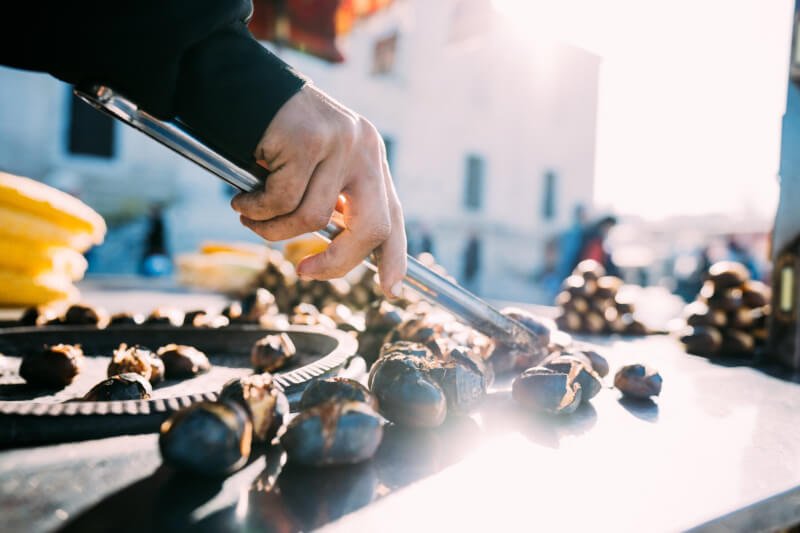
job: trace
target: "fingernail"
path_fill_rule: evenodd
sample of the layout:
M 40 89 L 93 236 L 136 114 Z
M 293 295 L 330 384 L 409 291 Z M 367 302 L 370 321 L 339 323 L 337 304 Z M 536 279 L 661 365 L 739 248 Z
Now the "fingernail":
M 403 289 L 403 285 L 401 281 L 397 281 L 391 288 L 391 293 L 394 297 L 399 298 L 402 296 Z

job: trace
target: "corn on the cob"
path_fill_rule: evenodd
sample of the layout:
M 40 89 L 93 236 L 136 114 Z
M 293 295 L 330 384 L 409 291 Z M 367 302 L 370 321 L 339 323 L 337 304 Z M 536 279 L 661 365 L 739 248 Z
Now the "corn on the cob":
M 102 217 L 95 211 L 75 197 L 39 182 L 31 179 L 0 172 L 0 207 L 8 208 L 40 217 L 60 227 L 65 231 L 79 235 L 85 235 L 88 241 L 88 245 L 102 243 L 106 230 L 106 224 Z
M 51 273 L 67 277 L 72 280 L 78 280 L 82 278 L 87 268 L 88 264 L 83 255 L 72 249 L 66 247 L 49 245 L 25 239 L 14 239 L 0 238 L 0 269 L 34 276 Z
M 88 249 L 93 243 L 93 236 L 87 232 L 78 232 L 73 229 L 65 227 L 59 222 L 51 220 L 20 210 L 0 205 L 0 238 L 15 240 L 20 239 L 38 242 L 45 245 L 58 246 L 65 246 L 82 252 Z
M 46 274 L 33 277 L 29 275 L 4 270 L 0 270 L 0 306 L 34 306 L 61 300 L 73 301 L 78 299 L 79 295 L 78 291 L 70 282 L 69 278 L 52 274 Z
M 200 251 L 203 254 L 230 253 L 235 253 L 245 255 L 250 255 L 260 257 L 266 257 L 268 254 L 268 247 L 264 244 L 258 244 L 243 242 L 206 241 L 201 244 Z

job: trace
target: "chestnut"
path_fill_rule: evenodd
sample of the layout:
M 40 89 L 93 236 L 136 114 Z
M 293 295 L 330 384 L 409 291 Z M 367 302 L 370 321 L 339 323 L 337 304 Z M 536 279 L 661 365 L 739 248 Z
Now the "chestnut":
M 614 386 L 618 389 L 626 396 L 637 399 L 644 400 L 660 394 L 662 386 L 662 378 L 658 372 L 654 369 L 640 364 L 633 364 L 622 367 L 616 374 L 614 381 Z
M 174 344 L 169 344 L 159 348 L 156 353 L 164 363 L 166 380 L 191 378 L 201 373 L 207 372 L 212 367 L 206 355 L 201 351 L 191 346 Z
M 104 310 L 86 305 L 80 304 L 74 304 L 67 309 L 62 318 L 61 322 L 66 325 L 91 325 L 99 327 L 104 327 L 108 321 L 107 315 Z
M 722 289 L 740 286 L 744 283 L 749 280 L 749 271 L 743 264 L 732 261 L 719 261 L 711 266 L 708 271 L 709 279 L 717 288 Z
M 605 267 L 597 261 L 592 259 L 587 259 L 579 262 L 573 271 L 573 275 L 578 275 L 582 277 L 586 280 L 596 281 L 600 278 L 606 275 Z
M 165 370 L 165 363 L 149 350 L 138 346 L 133 346 L 129 347 L 123 343 L 114 351 L 107 370 L 107 375 L 111 377 L 118 374 L 129 373 L 135 373 L 140 375 L 154 384 L 164 380 Z
M 296 349 L 294 344 L 288 334 L 284 333 L 268 335 L 255 342 L 251 350 L 251 363 L 254 369 L 258 372 L 273 372 L 283 367 L 296 356 Z
M 369 404 L 373 409 L 377 409 L 377 402 L 375 398 L 364 385 L 355 380 L 342 377 L 333 377 L 331 378 L 318 378 L 309 383 L 302 395 L 300 400 L 299 407 L 301 410 L 305 410 L 330 400 L 337 400 L 359 401 Z
M 220 477 L 231 473 L 242 467 L 250 457 L 253 430 L 251 423 L 244 409 L 235 403 L 216 402 L 199 402 L 173 414 L 160 426 L 159 449 L 165 463 L 179 470 L 210 477 Z
M 742 302 L 746 307 L 757 308 L 763 307 L 769 304 L 771 299 L 771 290 L 769 286 L 759 281 L 753 280 L 749 280 L 742 285 Z
M 755 347 L 755 339 L 751 334 L 735 329 L 726 329 L 722 335 L 722 343 L 720 353 L 724 355 L 737 356 L 746 356 L 753 355 Z
M 248 412 L 253 428 L 253 437 L 256 441 L 269 443 L 277 434 L 283 426 L 290 411 L 288 400 L 282 391 L 278 388 L 271 375 L 266 373 L 231 379 L 223 387 L 219 395 L 219 401 L 238 404 Z
M 599 393 L 602 387 L 601 378 L 592 368 L 590 363 L 584 363 L 581 359 L 574 356 L 566 355 L 562 355 L 545 362 L 544 367 L 557 372 L 575 376 L 574 380 L 581 385 L 581 397 L 580 401 L 586 403 Z
M 365 402 L 333 399 L 316 405 L 300 412 L 289 424 L 285 432 L 280 439 L 281 444 L 286 451 L 288 462 L 310 466 L 329 466 L 355 464 L 371 459 L 381 443 L 383 435 L 382 418 Z
M 183 325 L 184 315 L 183 311 L 177 309 L 166 307 L 162 307 L 153 310 L 147 317 L 144 322 L 145 325 L 154 325 L 179 326 Z
M 551 414 L 569 414 L 575 411 L 580 404 L 582 395 L 581 386 L 576 380 L 579 368 L 576 364 L 569 373 L 565 373 L 542 367 L 529 368 L 515 379 L 512 384 L 512 398 L 523 407 Z
M 718 329 L 710 326 L 697 326 L 690 327 L 681 333 L 680 340 L 685 346 L 687 352 L 697 355 L 710 356 L 718 353 L 722 345 L 722 335 Z
M 52 388 L 62 388 L 70 384 L 81 370 L 84 362 L 84 355 L 80 345 L 58 344 L 56 345 L 44 346 L 41 350 L 30 353 L 24 356 L 20 365 L 19 374 L 28 384 Z
M 82 400 L 87 401 L 113 401 L 136 400 L 148 399 L 153 390 L 149 382 L 142 376 L 135 373 L 125 373 L 113 376 L 98 383 L 83 396 Z
M 144 318 L 142 315 L 125 312 L 121 312 L 111 315 L 108 326 L 133 326 L 143 324 Z

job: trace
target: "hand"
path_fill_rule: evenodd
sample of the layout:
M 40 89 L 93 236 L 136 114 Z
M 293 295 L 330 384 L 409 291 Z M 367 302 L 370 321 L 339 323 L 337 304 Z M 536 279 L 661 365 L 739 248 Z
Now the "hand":
M 346 228 L 323 252 L 303 259 L 297 266 L 299 276 L 314 279 L 330 279 L 342 277 L 372 252 L 377 251 L 380 284 L 386 296 L 399 296 L 406 269 L 406 239 L 402 210 L 392 182 L 382 138 L 371 123 L 309 84 L 303 89 L 286 102 L 273 119 L 256 149 L 255 156 L 271 171 L 263 190 L 239 194 L 232 200 L 232 207 L 239 213 L 243 224 L 268 241 L 279 241 L 325 228 L 338 204 L 343 214 Z

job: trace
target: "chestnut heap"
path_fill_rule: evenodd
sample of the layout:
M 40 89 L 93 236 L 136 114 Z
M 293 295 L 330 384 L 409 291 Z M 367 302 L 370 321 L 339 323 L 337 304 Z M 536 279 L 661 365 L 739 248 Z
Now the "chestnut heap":
M 580 262 L 569 277 L 564 280 L 561 291 L 556 298 L 556 304 L 561 312 L 555 322 L 560 329 L 567 331 L 594 334 L 614 333 L 626 335 L 644 335 L 648 333 L 647 328 L 633 316 L 635 311 L 633 302 L 620 290 L 624 284 L 623 280 L 614 276 L 607 276 L 604 268 L 596 261 L 588 259 Z
M 681 334 L 680 338 L 689 353 L 708 357 L 727 356 L 752 357 L 758 348 L 766 342 L 768 334 L 767 323 L 770 312 L 771 289 L 762 282 L 751 280 L 747 268 L 740 263 L 729 261 L 720 261 L 710 267 L 705 281 L 696 300 L 686 306 L 684 311 L 687 327 Z

